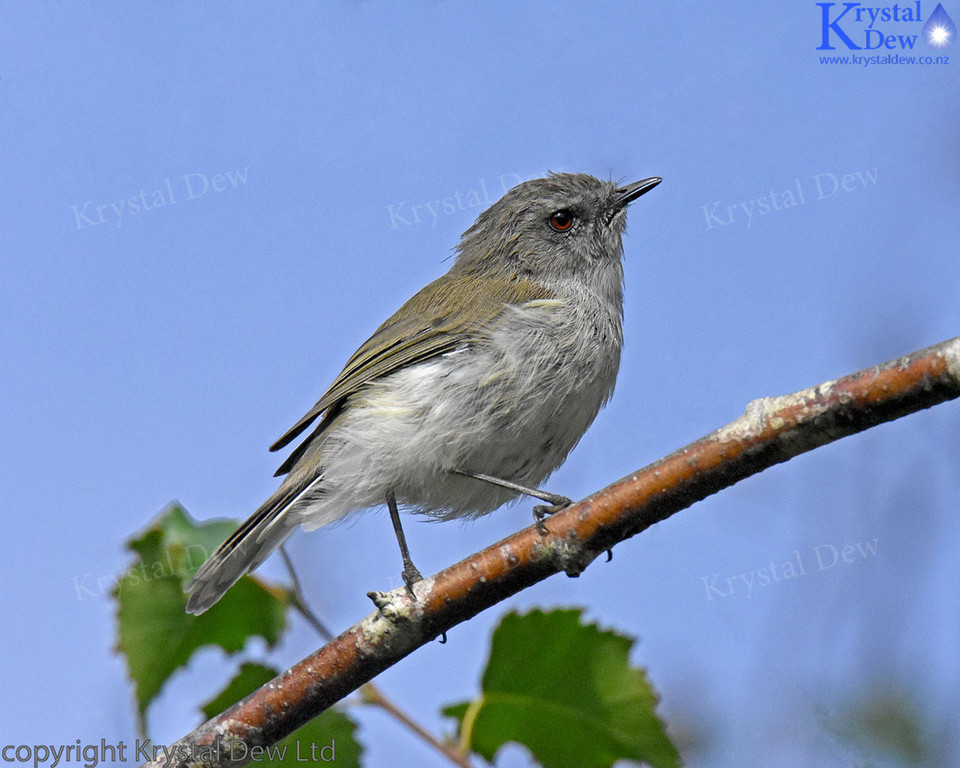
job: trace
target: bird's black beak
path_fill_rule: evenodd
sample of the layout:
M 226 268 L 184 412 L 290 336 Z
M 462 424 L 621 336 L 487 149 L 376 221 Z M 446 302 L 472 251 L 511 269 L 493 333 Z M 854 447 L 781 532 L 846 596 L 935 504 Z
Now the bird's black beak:
M 662 177 L 651 177 L 627 185 L 617 190 L 617 196 L 611 204 L 610 208 L 611 212 L 618 211 L 647 192 L 653 189 L 662 182 Z

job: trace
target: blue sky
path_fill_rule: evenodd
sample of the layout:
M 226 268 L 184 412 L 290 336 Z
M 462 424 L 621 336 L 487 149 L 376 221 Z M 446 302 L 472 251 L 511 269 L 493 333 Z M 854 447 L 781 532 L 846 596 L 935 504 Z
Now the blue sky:
M 451 249 L 485 204 L 518 180 L 569 170 L 626 181 L 659 174 L 665 182 L 631 207 L 626 247 L 625 349 L 616 395 L 549 487 L 572 497 L 582 496 L 732 420 L 756 397 L 788 393 L 959 334 L 960 49 L 898 42 L 919 34 L 920 22 L 856 20 L 805 1 L 760 3 L 335 3 L 5 4 L 0 34 L 0 232 L 0 394 L 4 403 L 0 460 L 4 515 L 2 611 L 0 741 L 20 744 L 135 739 L 134 706 L 122 661 L 113 654 L 113 605 L 99 587 L 129 563 L 123 543 L 174 498 L 198 518 L 246 516 L 273 488 L 277 458 L 265 449 L 314 402 L 357 346 L 405 299 L 448 267 Z M 428 646 L 381 677 L 386 691 L 434 729 L 444 728 L 437 708 L 475 692 L 492 626 L 507 608 L 582 605 L 590 618 L 640 638 L 633 659 L 647 668 L 672 728 L 706 733 L 710 750 L 688 754 L 689 765 L 849 766 L 867 758 L 839 727 L 851 703 L 882 690 L 907 695 L 944 755 L 960 760 L 954 725 L 960 712 L 959 406 L 953 402 L 831 445 L 729 488 L 617 548 L 611 564 L 595 564 L 577 581 L 557 576 L 450 633 L 450 644 Z M 337 629 L 370 612 L 366 591 L 396 586 L 399 564 L 386 516 L 377 511 L 351 525 L 293 537 L 290 550 L 317 611 Z M 529 523 L 529 505 L 521 502 L 468 525 L 406 524 L 417 564 L 430 573 Z M 231 665 L 211 649 L 173 680 L 149 714 L 151 736 L 169 743 L 197 724 L 196 707 L 225 682 Z M 440 762 L 379 714 L 358 712 L 371 765 L 418 766 Z M 720 595 L 708 587 L 800 556 L 806 574 Z M 270 661 L 287 667 L 318 645 L 308 628 L 299 624 Z M 948 63 L 882 63 L 867 56 L 949 56 Z M 857 43 L 884 48 L 848 51 L 836 29 Z M 500 765 L 525 765 L 523 752 L 513 748 Z M 827 565 L 848 544 L 862 556 Z M 824 54 L 862 57 L 846 64 L 820 62 Z M 281 579 L 280 563 L 269 562 L 262 573 Z M 923 20 L 936 5 L 919 0 Z

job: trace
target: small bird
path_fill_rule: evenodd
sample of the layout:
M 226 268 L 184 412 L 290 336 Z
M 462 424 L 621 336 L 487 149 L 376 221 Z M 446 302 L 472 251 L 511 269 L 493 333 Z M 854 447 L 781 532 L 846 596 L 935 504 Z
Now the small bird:
M 541 516 L 571 504 L 571 500 L 538 488 L 570 453 L 614 391 L 622 344 L 623 236 L 627 205 L 663 181 L 656 176 L 622 186 L 584 174 L 559 173 L 520 183 L 484 212 L 463 235 L 450 270 L 415 294 L 359 348 L 315 405 L 270 448 L 275 452 L 311 430 L 275 473 L 286 476 L 277 490 L 213 553 L 186 587 L 188 613 L 203 614 L 244 574 L 255 569 L 301 525 L 311 531 L 363 509 L 386 503 L 401 550 L 404 582 L 410 590 L 422 578 L 410 558 L 400 522 L 399 506 L 442 520 L 482 516 L 523 494 L 551 504 L 536 509 Z

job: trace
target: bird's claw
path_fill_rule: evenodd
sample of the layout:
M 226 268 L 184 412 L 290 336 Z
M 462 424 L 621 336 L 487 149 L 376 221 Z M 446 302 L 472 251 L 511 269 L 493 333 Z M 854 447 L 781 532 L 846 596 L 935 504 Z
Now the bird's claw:
M 566 497 L 560 496 L 556 496 L 554 505 L 536 505 L 533 509 L 537 529 L 542 535 L 546 535 L 548 531 L 544 522 L 547 517 L 556 513 L 568 507 L 573 504 L 572 500 Z
M 408 563 L 405 567 L 401 575 L 407 590 L 413 600 L 417 599 L 414 590 L 414 585 L 423 580 L 423 578 L 419 571 L 412 563 Z

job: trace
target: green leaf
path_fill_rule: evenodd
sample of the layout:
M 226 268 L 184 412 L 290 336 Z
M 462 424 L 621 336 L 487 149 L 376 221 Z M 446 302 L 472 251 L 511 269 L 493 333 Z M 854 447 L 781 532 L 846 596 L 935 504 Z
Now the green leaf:
M 270 648 L 276 644 L 285 626 L 285 611 L 292 598 L 287 590 L 266 584 L 253 577 L 244 577 L 216 604 L 202 616 L 186 615 L 183 586 L 206 558 L 236 527 L 236 522 L 226 521 L 198 524 L 178 505 L 173 504 L 159 515 L 145 532 L 127 544 L 139 557 L 119 581 L 112 594 L 117 602 L 118 636 L 117 650 L 125 656 L 129 674 L 135 685 L 140 727 L 143 732 L 147 709 L 166 681 L 178 669 L 186 665 L 193 654 L 205 645 L 217 645 L 229 654 L 242 649 L 250 637 L 261 636 Z
M 363 747 L 355 738 L 356 723 L 337 709 L 331 708 L 299 729 L 276 745 L 263 747 L 261 753 L 252 748 L 249 755 L 252 765 L 287 766 L 291 767 L 327 763 L 342 768 L 359 768 Z M 259 664 L 245 663 L 223 691 L 203 707 L 204 716 L 208 719 L 218 714 L 270 680 L 278 674 L 276 670 Z
M 276 669 L 252 662 L 242 663 L 237 673 L 224 690 L 202 706 L 203 716 L 208 720 L 219 714 L 277 676 L 278 672 Z
M 557 610 L 547 613 L 535 610 L 525 615 L 507 614 L 494 632 L 490 656 L 483 678 L 481 697 L 445 708 L 444 713 L 459 720 L 460 745 L 492 762 L 498 749 L 509 740 L 525 745 L 544 768 L 609 768 L 618 760 L 645 762 L 657 768 L 674 768 L 680 765 L 679 755 L 654 711 L 657 699 L 642 670 L 628 665 L 632 639 L 582 622 L 580 610 Z

